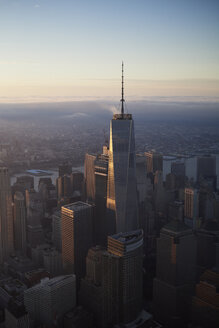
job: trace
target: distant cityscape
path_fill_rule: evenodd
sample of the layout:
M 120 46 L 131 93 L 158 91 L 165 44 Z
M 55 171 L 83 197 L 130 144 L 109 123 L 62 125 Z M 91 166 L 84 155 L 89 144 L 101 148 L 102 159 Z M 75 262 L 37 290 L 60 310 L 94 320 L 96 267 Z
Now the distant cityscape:
M 78 136 L 73 141 L 69 127 L 60 131 L 48 130 L 48 137 L 29 128 L 23 134 L 16 129 L 10 132 L 10 140 L 1 139 L 0 154 L 1 161 L 0 174 L 0 309 L 0 327 L 10 328 L 17 327 L 128 327 L 218 327 L 219 319 L 218 287 L 219 277 L 219 196 L 217 179 L 219 158 L 217 133 L 211 128 L 211 133 L 189 128 L 186 132 L 184 126 L 172 127 L 170 132 L 168 124 L 159 124 L 155 130 L 153 124 L 138 124 L 136 129 L 131 114 L 124 113 L 122 96 L 122 112 L 112 116 L 109 136 L 105 127 L 99 131 L 77 131 Z M 137 141 L 135 147 L 135 133 Z M 8 168 L 12 174 L 11 179 Z

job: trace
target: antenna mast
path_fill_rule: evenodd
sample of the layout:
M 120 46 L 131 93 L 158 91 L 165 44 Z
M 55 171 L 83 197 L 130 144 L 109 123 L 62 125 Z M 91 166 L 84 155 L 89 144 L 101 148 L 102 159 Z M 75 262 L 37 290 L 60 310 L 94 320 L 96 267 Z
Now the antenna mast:
M 125 103 L 124 96 L 124 65 L 122 61 L 122 95 L 121 102 L 122 104 L 121 109 L 121 113 L 123 117 L 124 114 L 124 101 Z

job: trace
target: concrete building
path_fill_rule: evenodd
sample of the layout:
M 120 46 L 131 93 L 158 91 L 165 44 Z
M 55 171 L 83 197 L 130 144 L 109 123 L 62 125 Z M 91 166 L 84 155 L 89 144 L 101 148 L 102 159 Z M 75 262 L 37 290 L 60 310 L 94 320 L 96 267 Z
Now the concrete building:
M 8 171 L 8 169 L 4 167 L 0 167 L 0 265 L 2 265 L 4 261 L 5 260 L 6 260 L 13 251 L 14 247 L 13 222 L 12 207 L 12 201 L 10 185 L 10 181 Z
M 93 242 L 93 206 L 89 204 L 81 202 L 76 202 L 68 205 L 62 206 L 61 210 L 62 222 L 62 249 L 63 269 L 67 272 L 75 273 L 78 282 L 86 273 L 85 266 L 86 268 L 85 262 L 88 250 L 92 246 Z
M 45 278 L 41 283 L 25 291 L 24 296 L 24 303 L 27 311 L 36 324 L 46 325 L 50 326 L 55 325 L 56 321 L 64 315 L 64 314 L 76 306 L 76 280 L 75 275 L 65 275 L 50 279 Z

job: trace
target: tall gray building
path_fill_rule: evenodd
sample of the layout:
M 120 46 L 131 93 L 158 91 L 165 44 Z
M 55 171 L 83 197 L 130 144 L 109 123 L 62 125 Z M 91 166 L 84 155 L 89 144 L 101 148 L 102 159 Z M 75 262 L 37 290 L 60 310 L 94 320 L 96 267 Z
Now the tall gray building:
M 124 114 L 124 104 L 123 81 L 123 75 L 122 78 L 122 96 L 121 103 L 122 101 L 121 114 L 114 114 L 110 124 L 110 135 L 109 158 L 107 194 L 107 208 L 109 223 L 109 234 L 115 232 L 124 232 L 137 229 L 138 225 L 138 212 L 137 191 L 136 172 L 135 149 L 134 122 L 131 114 Z
M 8 169 L 4 167 L 0 167 L 0 263 L 1 265 L 4 261 L 10 254 L 13 250 L 13 223 L 12 206 L 12 202 L 10 184 Z

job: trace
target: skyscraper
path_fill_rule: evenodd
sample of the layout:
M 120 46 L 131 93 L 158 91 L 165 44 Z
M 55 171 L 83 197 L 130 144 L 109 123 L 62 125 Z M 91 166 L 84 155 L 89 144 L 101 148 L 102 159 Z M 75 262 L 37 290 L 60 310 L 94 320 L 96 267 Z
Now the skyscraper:
M 25 255 L 26 251 L 26 232 L 27 228 L 26 219 L 26 213 L 25 200 L 23 194 L 20 192 L 16 192 L 14 196 L 14 245 L 15 249 L 20 251 L 24 253 Z
M 214 189 L 212 190 L 216 190 L 217 184 L 216 165 L 216 156 L 205 155 L 207 156 L 198 157 L 197 160 L 197 182 L 200 183 L 204 180 Z
M 142 251 L 143 245 L 143 230 L 130 231 L 132 232 L 121 233 L 108 237 L 108 246 L 107 251 L 97 246 L 90 249 L 86 259 L 86 277 L 82 280 L 80 294 L 80 301 L 88 310 L 94 313 L 94 320 L 97 327 L 114 327 L 115 324 L 121 324 L 121 327 L 138 327 L 135 321 L 143 323 L 142 298 L 142 269 L 143 255 Z
M 185 225 L 184 222 L 176 220 L 172 220 L 160 230 L 160 236 L 157 240 L 157 254 L 156 277 L 154 280 L 153 289 L 153 303 L 155 318 L 169 327 L 179 327 L 182 322 L 182 318 L 186 320 L 191 299 L 195 284 L 196 272 L 196 251 L 197 247 L 196 238 L 191 228 Z
M 66 272 L 76 274 L 77 281 L 85 275 L 86 270 L 86 257 L 88 250 L 92 245 L 93 239 L 93 206 L 89 204 L 81 202 L 77 202 L 70 204 L 61 207 L 62 224 L 61 222 L 62 230 L 62 249 L 63 267 Z
M 184 220 L 187 225 L 193 228 L 196 228 L 198 224 L 199 210 L 199 195 L 198 190 L 191 188 L 185 188 L 185 195 L 184 210 L 184 214 L 185 218 Z
M 146 159 L 146 163 L 147 173 L 154 173 L 158 170 L 159 171 L 163 171 L 163 156 L 160 154 L 153 151 L 150 151 L 145 153 Z
M 10 184 L 9 178 L 8 169 L 4 167 L 0 167 L 0 263 L 1 265 L 4 261 L 10 254 L 13 250 L 13 223 L 12 206 L 12 202 Z
M 143 255 L 142 251 L 143 245 L 143 230 L 138 230 L 127 233 L 121 233 L 108 237 L 108 246 L 107 250 L 109 254 L 108 268 L 109 272 L 103 275 L 103 285 L 108 284 L 108 288 L 104 290 L 112 301 L 110 293 L 113 292 L 115 278 L 109 273 L 111 268 L 111 255 L 115 256 L 119 258 L 119 265 L 117 274 L 118 284 L 118 292 L 119 302 L 118 300 L 119 307 L 117 311 L 119 310 L 119 322 L 126 324 L 135 320 L 140 314 L 142 310 L 142 283 L 143 273 L 142 269 L 143 263 Z M 108 266 L 104 266 L 104 270 L 106 270 Z
M 130 231 L 138 228 L 138 213 L 137 192 L 136 173 L 135 150 L 134 123 L 131 114 L 124 114 L 124 99 L 123 76 L 123 68 L 122 70 L 122 97 L 121 101 L 122 105 L 120 114 L 114 114 L 110 124 L 110 135 L 109 158 L 107 194 L 107 208 L 109 224 L 108 229 L 109 233 Z

